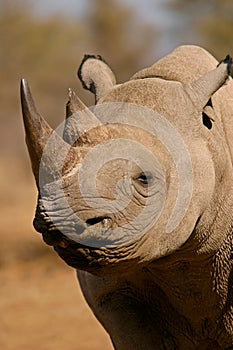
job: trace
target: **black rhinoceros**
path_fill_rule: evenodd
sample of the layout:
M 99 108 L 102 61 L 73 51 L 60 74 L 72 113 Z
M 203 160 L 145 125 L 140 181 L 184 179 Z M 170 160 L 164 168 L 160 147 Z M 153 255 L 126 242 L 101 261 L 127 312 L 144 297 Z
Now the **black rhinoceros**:
M 94 314 L 109 334 L 116 350 L 150 350 L 161 349 L 200 350 L 233 349 L 233 271 L 232 267 L 233 181 L 232 161 L 233 153 L 233 84 L 230 76 L 232 60 L 229 56 L 219 63 L 204 49 L 194 46 L 181 46 L 152 66 L 136 73 L 128 82 L 117 85 L 112 71 L 100 56 L 85 56 L 78 73 L 84 87 L 94 93 L 96 101 L 94 108 L 86 108 L 74 92 L 70 90 L 65 125 L 54 131 L 36 110 L 27 82 L 22 79 L 21 88 L 21 97 L 27 145 L 38 190 L 38 202 L 34 223 L 35 229 L 42 233 L 46 243 L 54 246 L 55 251 L 70 265 L 79 270 L 78 276 L 83 293 Z

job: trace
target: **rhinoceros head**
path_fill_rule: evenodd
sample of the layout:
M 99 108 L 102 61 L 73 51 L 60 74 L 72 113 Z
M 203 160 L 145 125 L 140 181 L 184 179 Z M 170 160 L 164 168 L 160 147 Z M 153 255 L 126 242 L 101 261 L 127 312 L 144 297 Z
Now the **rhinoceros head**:
M 67 104 L 67 117 L 64 124 L 54 131 L 37 111 L 27 81 L 21 80 L 21 97 L 27 145 L 38 190 L 38 202 L 34 223 L 35 229 L 43 234 L 44 240 L 55 247 L 60 256 L 72 266 L 95 273 L 116 265 L 119 271 L 127 271 L 132 261 L 144 264 L 176 252 L 180 254 L 192 247 L 192 251 L 199 252 L 216 250 L 222 239 L 223 227 L 229 227 L 231 219 L 224 215 L 231 206 L 228 202 L 232 196 L 232 169 L 230 137 L 222 111 L 222 94 L 231 69 L 231 60 L 229 56 L 219 64 L 205 50 L 194 47 L 181 47 L 151 67 L 139 72 L 127 82 L 117 85 L 112 71 L 100 56 L 85 56 L 78 73 L 84 87 L 94 93 L 96 101 L 95 107 L 87 109 L 73 91 L 69 90 L 69 100 Z M 222 203 L 225 209 L 220 209 Z

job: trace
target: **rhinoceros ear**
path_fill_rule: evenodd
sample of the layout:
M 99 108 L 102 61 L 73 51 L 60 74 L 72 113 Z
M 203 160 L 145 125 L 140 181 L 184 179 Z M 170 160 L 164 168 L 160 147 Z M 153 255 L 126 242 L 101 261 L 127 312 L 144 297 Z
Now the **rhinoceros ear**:
M 221 61 L 215 69 L 210 71 L 203 76 L 197 80 L 189 84 L 185 84 L 186 91 L 189 95 L 193 102 L 196 108 L 201 111 L 206 105 L 211 97 L 216 91 L 222 87 L 229 77 L 231 73 L 232 67 L 232 59 L 228 54 L 225 59 Z
M 111 90 L 116 83 L 115 75 L 114 74 L 104 59 L 99 55 L 85 55 L 79 68 L 77 73 L 80 80 L 84 88 L 92 92 L 95 96 L 96 102 L 103 96 Z

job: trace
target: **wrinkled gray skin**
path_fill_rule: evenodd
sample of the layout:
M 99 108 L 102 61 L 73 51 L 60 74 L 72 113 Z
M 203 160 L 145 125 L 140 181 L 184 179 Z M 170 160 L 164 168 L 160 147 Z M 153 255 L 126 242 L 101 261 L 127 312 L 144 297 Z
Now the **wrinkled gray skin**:
M 94 93 L 97 105 L 109 102 L 126 102 L 148 107 L 166 118 L 180 134 L 189 152 L 193 173 L 192 196 L 187 211 L 178 226 L 166 234 L 166 226 L 177 196 L 177 177 L 174 165 L 166 149 L 144 130 L 117 124 L 102 125 L 89 110 L 84 110 L 85 118 L 76 123 L 74 115 L 86 108 L 72 91 L 67 108 L 67 118 L 63 139 L 55 133 L 36 110 L 26 81 L 22 80 L 21 95 L 27 145 L 39 193 L 38 204 L 34 224 L 37 231 L 41 232 L 46 243 L 52 245 L 58 254 L 70 265 L 78 269 L 78 276 L 83 293 L 94 314 L 109 334 L 116 350 L 131 350 L 178 349 L 182 350 L 233 349 L 232 229 L 233 187 L 232 157 L 233 153 L 233 83 L 229 77 L 231 66 L 229 56 L 220 64 L 208 53 L 201 48 L 193 46 L 182 46 L 152 66 L 139 72 L 124 84 L 117 85 L 112 71 L 100 57 L 86 56 L 79 70 L 79 75 L 84 87 Z M 151 228 L 134 241 L 119 241 L 119 245 L 94 247 L 89 245 L 90 234 L 104 235 L 103 225 L 119 227 L 131 222 L 133 214 L 137 214 L 145 204 L 147 185 L 137 166 L 130 165 L 126 162 L 113 161 L 110 167 L 106 166 L 97 178 L 101 195 L 110 200 L 114 199 L 114 189 L 118 180 L 125 176 L 131 179 L 134 192 L 132 202 L 122 213 L 101 215 L 84 201 L 74 177 L 80 170 L 80 164 L 90 149 L 104 141 L 122 137 L 143 143 L 163 165 L 167 189 L 166 203 L 159 218 Z M 69 205 L 78 216 L 69 216 L 63 200 L 64 195 L 69 198 Z M 55 135 L 48 152 L 43 155 L 42 166 L 40 160 L 50 135 Z M 65 149 L 68 153 L 62 174 L 58 171 L 63 161 L 61 154 Z M 57 183 L 65 191 L 57 193 Z M 86 179 L 93 173 L 90 166 Z M 88 132 L 88 123 L 95 126 Z M 131 226 L 129 234 L 138 228 Z M 53 216 L 57 218 L 56 225 L 52 221 Z M 157 202 L 152 191 L 155 207 Z M 74 146 L 69 149 L 68 143 Z

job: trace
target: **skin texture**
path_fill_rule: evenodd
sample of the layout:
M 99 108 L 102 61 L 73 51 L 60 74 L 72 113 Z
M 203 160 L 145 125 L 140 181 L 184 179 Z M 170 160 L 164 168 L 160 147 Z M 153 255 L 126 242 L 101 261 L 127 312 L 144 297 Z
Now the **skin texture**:
M 26 82 L 22 81 L 21 94 L 27 143 L 39 194 L 34 226 L 42 234 L 46 243 L 51 245 L 66 263 L 78 270 L 78 276 L 83 293 L 94 314 L 109 334 L 115 349 L 122 350 L 178 349 L 182 350 L 233 349 L 232 235 L 233 181 L 232 163 L 233 151 L 233 83 L 229 77 L 232 60 L 228 57 L 220 64 L 202 48 L 191 46 L 182 46 L 150 67 L 138 72 L 127 83 L 116 85 L 113 73 L 101 57 L 85 56 L 78 73 L 84 87 L 95 94 L 97 107 L 103 108 L 110 119 L 114 114 L 111 103 L 118 104 L 125 103 L 143 106 L 164 117 L 179 134 L 184 143 L 192 168 L 192 189 L 190 201 L 184 214 L 172 214 L 182 182 L 171 152 L 149 130 L 155 128 L 156 120 L 152 121 L 140 112 L 132 118 L 143 119 L 143 129 L 132 123 L 103 123 L 85 107 L 74 93 L 70 90 L 63 139 L 54 132 L 37 112 Z M 107 156 L 112 143 L 116 139 L 128 140 L 134 146 L 139 143 L 155 157 L 161 167 L 149 162 L 146 169 L 150 174 L 145 183 L 140 166 L 128 159 L 117 158 L 105 163 L 95 176 L 99 195 L 108 201 L 98 207 L 98 200 L 89 186 L 87 192 L 83 191 L 94 171 L 94 165 L 85 168 L 82 162 L 89 153 L 99 145 L 108 143 L 109 147 L 101 149 L 101 159 Z M 143 225 L 155 208 L 162 211 L 156 220 L 144 233 Z M 125 207 L 115 212 L 110 210 L 119 192 Z M 168 232 L 167 228 L 171 216 L 182 219 Z M 106 228 L 118 228 L 117 235 L 106 238 Z M 185 160 L 185 152 L 181 147 L 178 151 L 180 164 Z M 77 184 L 76 178 L 84 171 L 86 178 Z M 127 187 L 131 183 L 132 195 L 129 202 Z M 133 219 L 139 215 L 143 219 L 134 226 Z M 91 245 L 91 237 L 95 237 L 100 246 Z M 166 200 L 162 203 L 163 193 L 166 186 Z M 147 202 L 149 194 L 152 199 L 149 206 Z M 119 115 L 122 109 L 116 109 L 115 114 Z M 149 210 L 143 215 L 144 206 Z M 129 146 L 126 153 L 132 152 Z

